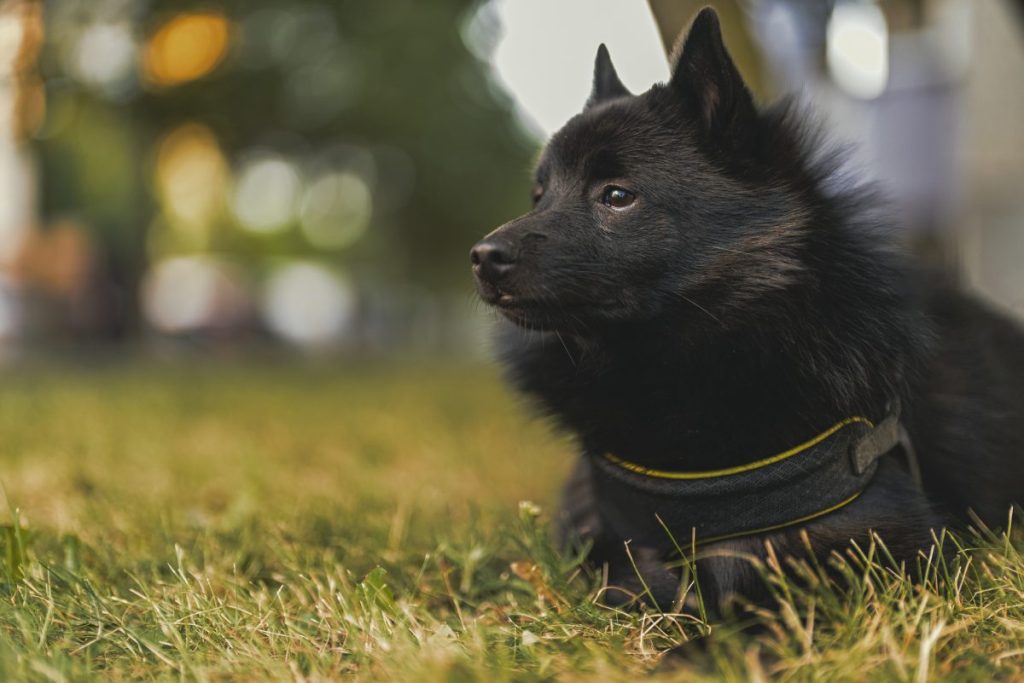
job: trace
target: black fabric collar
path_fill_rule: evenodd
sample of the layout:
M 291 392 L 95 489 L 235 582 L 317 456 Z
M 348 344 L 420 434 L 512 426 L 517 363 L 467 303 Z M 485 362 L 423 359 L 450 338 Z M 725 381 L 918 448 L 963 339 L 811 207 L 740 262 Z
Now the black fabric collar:
M 808 441 L 775 456 L 734 468 L 702 472 L 681 472 L 650 469 L 608 453 L 592 456 L 595 492 L 602 503 L 602 516 L 618 537 L 662 546 L 670 532 L 679 547 L 689 547 L 694 532 L 699 543 L 757 534 L 810 521 L 846 506 L 861 494 L 876 471 L 879 458 L 900 445 L 902 432 L 899 420 L 899 405 L 895 402 L 886 418 L 876 426 L 864 416 L 847 418 Z

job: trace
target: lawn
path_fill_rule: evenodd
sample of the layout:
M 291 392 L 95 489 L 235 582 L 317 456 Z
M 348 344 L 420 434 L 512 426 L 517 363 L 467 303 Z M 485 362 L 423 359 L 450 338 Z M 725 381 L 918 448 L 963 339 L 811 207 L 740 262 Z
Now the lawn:
M 763 571 L 779 592 L 782 609 L 761 616 L 769 630 L 757 640 L 712 624 L 715 641 L 701 656 L 664 658 L 662 652 L 708 626 L 678 615 L 610 610 L 597 604 L 601 575 L 556 552 L 548 543 L 548 521 L 573 445 L 536 420 L 501 385 L 492 368 L 449 361 L 325 365 L 254 361 L 222 363 L 119 364 L 90 369 L 69 365 L 5 370 L 0 393 L 0 478 L 6 497 L 0 566 L 0 680 L 318 680 L 348 678 L 412 681 L 631 680 L 649 672 L 654 679 L 753 680 L 777 674 L 788 680 L 1024 680 L 1024 545 L 998 535 L 970 538 L 952 563 L 923 559 L 927 581 L 913 585 L 867 548 L 851 552 L 844 569 L 854 589 L 838 593 L 811 567 L 800 585 L 779 580 L 771 566 Z

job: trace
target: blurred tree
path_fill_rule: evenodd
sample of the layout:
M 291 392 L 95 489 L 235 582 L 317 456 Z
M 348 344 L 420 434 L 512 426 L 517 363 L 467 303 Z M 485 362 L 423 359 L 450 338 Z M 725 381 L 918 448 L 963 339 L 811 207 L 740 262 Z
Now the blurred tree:
M 357 273 L 442 290 L 468 286 L 467 251 L 473 240 L 528 206 L 528 167 L 536 144 L 518 125 L 504 96 L 489 81 L 488 68 L 463 43 L 461 28 L 475 5 L 471 0 L 362 2 L 358 1 L 234 0 L 217 3 L 159 0 L 143 3 L 120 0 L 65 0 L 47 5 L 47 41 L 40 66 L 47 83 L 49 115 L 37 138 L 41 174 L 43 223 L 69 215 L 82 219 L 122 295 L 133 303 L 153 242 L 146 238 L 160 212 L 151 171 L 161 137 L 185 123 L 197 122 L 212 131 L 230 164 L 235 166 L 255 149 L 269 150 L 309 167 L 334 154 L 368 154 L 373 166 L 373 218 L 363 237 L 351 245 L 315 246 L 300 229 L 296 215 L 284 229 L 265 235 L 244 231 L 226 211 L 212 220 L 210 240 L 195 247 L 230 254 L 260 271 L 268 260 L 289 255 L 315 255 Z

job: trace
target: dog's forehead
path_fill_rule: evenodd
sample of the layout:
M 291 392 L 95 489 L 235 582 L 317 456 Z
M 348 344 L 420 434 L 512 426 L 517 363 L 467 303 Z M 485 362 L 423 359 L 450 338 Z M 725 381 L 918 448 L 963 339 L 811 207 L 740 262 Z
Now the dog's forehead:
M 624 175 L 642 162 L 666 140 L 666 128 L 630 100 L 621 100 L 586 111 L 572 119 L 552 137 L 541 157 L 540 168 L 548 173 L 564 173 L 591 178 L 612 178 Z

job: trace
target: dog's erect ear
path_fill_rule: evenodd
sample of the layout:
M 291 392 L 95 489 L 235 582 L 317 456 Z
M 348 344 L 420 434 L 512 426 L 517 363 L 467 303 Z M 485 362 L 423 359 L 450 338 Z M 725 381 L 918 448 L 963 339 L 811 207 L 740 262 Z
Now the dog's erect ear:
M 607 47 L 602 43 L 598 49 L 595 61 L 592 92 L 586 104 L 586 109 L 602 102 L 616 98 L 631 95 L 629 91 L 622 83 L 612 63 Z
M 745 131 L 744 125 L 756 118 L 756 110 L 751 96 L 723 43 L 718 15 L 712 8 L 706 7 L 698 13 L 678 53 L 670 83 L 672 87 L 692 104 L 708 132 L 714 135 L 731 136 Z

